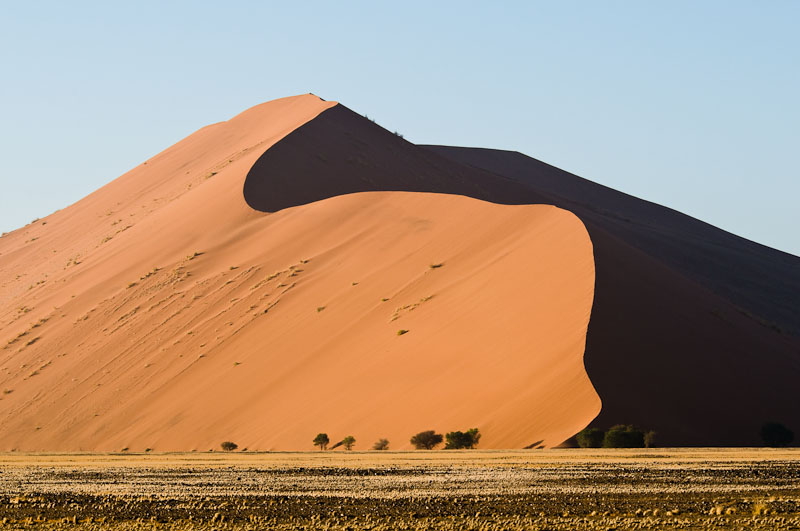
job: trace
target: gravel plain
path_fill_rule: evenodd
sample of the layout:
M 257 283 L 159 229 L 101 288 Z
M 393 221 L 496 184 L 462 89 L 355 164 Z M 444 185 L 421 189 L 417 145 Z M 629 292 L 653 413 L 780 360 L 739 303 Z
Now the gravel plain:
M 555 450 L 500 451 L 336 452 L 298 453 L 86 454 L 55 455 L 10 453 L 0 455 L 0 529 L 214 529 L 441 530 L 716 529 L 800 529 L 800 449 L 686 449 L 596 450 L 559 449 Z

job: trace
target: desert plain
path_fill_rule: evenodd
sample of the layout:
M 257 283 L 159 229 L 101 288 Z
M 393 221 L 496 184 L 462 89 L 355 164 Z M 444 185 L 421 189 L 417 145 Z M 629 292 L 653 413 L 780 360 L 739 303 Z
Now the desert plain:
M 800 525 L 800 450 L 794 449 L 549 449 L 524 451 L 482 450 L 462 451 L 254 453 L 76 454 L 3 454 L 0 458 L 0 520 L 3 529 L 309 529 L 351 530 L 358 529 L 469 529 L 480 530 L 525 529 L 548 530 L 607 529 L 799 529 Z

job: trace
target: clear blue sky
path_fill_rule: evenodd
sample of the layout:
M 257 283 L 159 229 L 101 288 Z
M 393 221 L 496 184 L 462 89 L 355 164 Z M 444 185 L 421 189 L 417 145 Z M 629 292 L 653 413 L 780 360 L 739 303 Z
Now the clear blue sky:
M 8 231 L 71 203 L 206 124 L 223 120 L 259 102 L 307 91 L 340 102 L 417 142 L 515 149 L 592 180 L 674 208 L 746 237 L 800 256 L 800 30 L 800 1 L 561 1 L 542 2 L 175 2 L 5 2 L 2 9 L 0 39 L 0 230 Z

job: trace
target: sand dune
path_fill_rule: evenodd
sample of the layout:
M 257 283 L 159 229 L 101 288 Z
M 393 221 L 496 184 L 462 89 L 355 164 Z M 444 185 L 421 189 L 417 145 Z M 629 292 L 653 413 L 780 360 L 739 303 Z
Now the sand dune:
M 514 152 L 413 145 L 342 106 L 307 94 L 259 105 L 228 121 L 206 127 L 79 202 L 0 239 L 0 422 L 5 432 L 0 448 L 29 450 L 208 449 L 227 438 L 252 449 L 309 449 L 312 435 L 326 430 L 334 441 L 351 433 L 362 449 L 385 436 L 400 450 L 417 430 L 482 429 L 481 447 L 508 448 L 558 444 L 586 425 L 633 423 L 657 431 L 660 445 L 757 445 L 760 424 L 776 419 L 798 430 L 800 259 L 742 239 L 684 215 L 598 185 Z
M 409 436 L 424 429 L 449 430 L 479 427 L 482 447 L 497 448 L 556 445 L 589 423 L 600 411 L 600 401 L 585 373 L 582 359 L 593 296 L 594 267 L 591 241 L 577 216 L 548 205 L 503 206 L 460 196 L 429 193 L 379 192 L 304 198 L 302 189 L 289 192 L 258 179 L 255 193 L 244 184 L 265 152 L 297 128 L 338 107 L 309 95 L 268 102 L 225 122 L 206 127 L 79 202 L 0 239 L 0 385 L 4 389 L 0 406 L 3 450 L 207 450 L 228 439 L 250 449 L 310 450 L 314 434 L 326 430 L 334 441 L 353 434 L 362 450 L 380 437 L 389 438 L 394 449 L 409 448 Z M 428 191 L 446 191 L 458 167 L 446 162 L 437 174 L 444 185 Z M 249 207 L 255 197 L 276 199 L 276 213 L 266 214 Z
M 677 212 L 587 181 L 518 153 L 482 149 L 415 146 L 339 105 L 300 127 L 261 156 L 248 175 L 252 207 L 267 211 L 341 193 L 371 190 L 406 190 L 456 193 L 504 204 L 547 203 L 575 212 L 586 225 L 593 242 L 597 273 L 595 301 L 587 339 L 586 363 L 589 374 L 603 401 L 603 410 L 594 423 L 603 429 L 617 423 L 632 423 L 657 431 L 660 445 L 760 445 L 759 426 L 772 419 L 799 427 L 797 381 L 800 377 L 800 341 L 796 333 L 800 317 L 800 259 L 748 241 Z M 261 203 L 257 183 L 274 183 L 282 192 Z

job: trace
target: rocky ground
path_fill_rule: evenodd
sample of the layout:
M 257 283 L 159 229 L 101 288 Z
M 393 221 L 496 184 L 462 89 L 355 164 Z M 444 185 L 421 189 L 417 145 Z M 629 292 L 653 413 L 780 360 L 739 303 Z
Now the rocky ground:
M 0 527 L 58 529 L 303 529 L 356 530 L 362 529 L 457 530 L 546 529 L 557 530 L 602 529 L 800 529 L 800 450 L 650 450 L 455 451 L 288 454 L 34 455 L 4 454 L 0 458 Z

